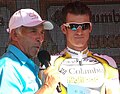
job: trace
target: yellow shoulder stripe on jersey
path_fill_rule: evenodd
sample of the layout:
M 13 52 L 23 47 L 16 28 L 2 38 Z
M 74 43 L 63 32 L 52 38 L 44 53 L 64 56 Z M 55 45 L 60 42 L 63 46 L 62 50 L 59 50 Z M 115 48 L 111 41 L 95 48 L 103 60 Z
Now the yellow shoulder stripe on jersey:
M 68 58 L 71 58 L 71 55 L 66 52 L 64 55 L 59 57 L 55 60 L 54 65 L 55 65 L 58 70 L 60 66 L 63 61 Z
M 115 74 L 118 72 L 114 72 L 118 70 L 110 66 L 106 60 L 98 56 L 94 55 L 93 54 L 89 52 L 88 55 L 89 56 L 97 60 L 101 63 L 102 63 L 103 67 L 104 65 L 105 73 L 105 77 L 108 79 L 113 78 L 119 74 Z

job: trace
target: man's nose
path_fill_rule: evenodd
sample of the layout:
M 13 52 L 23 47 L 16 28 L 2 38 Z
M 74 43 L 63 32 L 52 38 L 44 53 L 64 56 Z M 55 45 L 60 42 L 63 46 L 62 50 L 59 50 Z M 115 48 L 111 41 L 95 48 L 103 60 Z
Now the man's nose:
M 37 41 L 41 42 L 41 44 L 44 40 L 44 34 L 42 34 L 38 33 L 37 36 Z
M 79 34 L 79 35 L 83 33 L 82 27 L 79 26 L 77 29 L 77 34 Z

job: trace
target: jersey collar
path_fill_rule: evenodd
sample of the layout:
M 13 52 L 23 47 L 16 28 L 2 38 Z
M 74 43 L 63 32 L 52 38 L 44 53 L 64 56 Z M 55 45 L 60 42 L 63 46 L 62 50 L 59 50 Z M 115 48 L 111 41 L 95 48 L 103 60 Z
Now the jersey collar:
M 78 58 L 81 62 L 81 59 L 87 57 L 87 55 L 89 52 L 88 47 L 82 51 L 77 51 L 68 47 L 63 51 L 66 52 L 73 58 Z

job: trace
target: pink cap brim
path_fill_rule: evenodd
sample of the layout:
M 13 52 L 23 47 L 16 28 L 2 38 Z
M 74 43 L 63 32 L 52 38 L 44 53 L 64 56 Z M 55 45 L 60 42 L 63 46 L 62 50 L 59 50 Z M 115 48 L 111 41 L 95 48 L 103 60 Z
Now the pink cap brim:
M 40 24 L 43 24 L 44 25 L 44 29 L 47 30 L 52 30 L 53 29 L 53 25 L 50 21 L 46 21 L 42 20 L 44 21 L 34 21 L 34 22 L 23 25 L 23 26 L 30 27 L 36 26 Z M 8 28 L 6 29 L 9 34 L 11 30 Z
M 28 27 L 36 26 L 40 24 L 43 24 L 44 25 L 44 29 L 47 30 L 52 30 L 53 29 L 53 25 L 50 21 L 46 21 L 45 20 L 41 21 L 37 21 L 30 23 L 29 23 L 25 25 L 22 25 Z

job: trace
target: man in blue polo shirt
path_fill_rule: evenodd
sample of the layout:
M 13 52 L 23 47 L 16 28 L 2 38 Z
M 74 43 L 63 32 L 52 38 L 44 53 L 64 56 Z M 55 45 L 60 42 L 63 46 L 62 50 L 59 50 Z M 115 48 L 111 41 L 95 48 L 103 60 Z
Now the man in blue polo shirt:
M 32 58 L 36 57 L 38 53 L 43 41 L 44 41 L 44 30 L 50 30 L 54 27 L 53 26 L 51 22 L 42 20 L 38 13 L 32 9 L 21 9 L 17 11 L 16 11 L 10 19 L 9 23 L 9 27 L 7 30 L 9 34 L 9 43 L 8 47 L 5 52 L 0 59 L 0 94 L 44 94 L 52 94 L 52 92 L 57 86 L 59 75 L 58 71 L 52 66 L 48 68 L 44 71 L 45 75 L 45 81 L 42 86 L 41 80 L 38 78 L 39 68 L 32 60 Z

